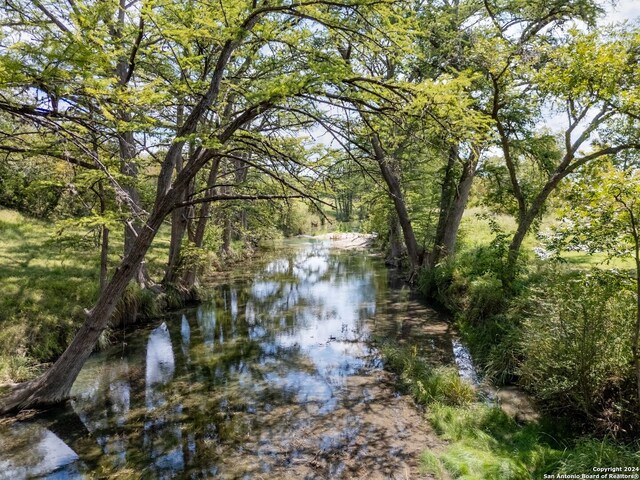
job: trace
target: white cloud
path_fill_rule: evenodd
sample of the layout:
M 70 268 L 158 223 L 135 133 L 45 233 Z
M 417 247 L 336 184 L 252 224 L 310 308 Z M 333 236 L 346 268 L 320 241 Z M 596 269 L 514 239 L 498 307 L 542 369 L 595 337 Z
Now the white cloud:
M 607 9 L 607 13 L 601 21 L 602 24 L 608 24 L 620 22 L 627 20 L 632 22 L 640 20 L 640 0 L 621 0 L 614 6 L 610 6 Z

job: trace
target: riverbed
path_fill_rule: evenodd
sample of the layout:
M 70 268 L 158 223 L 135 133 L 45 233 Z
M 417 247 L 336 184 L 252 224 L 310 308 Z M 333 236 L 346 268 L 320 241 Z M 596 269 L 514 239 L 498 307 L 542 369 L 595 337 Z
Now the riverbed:
M 300 478 L 430 478 L 419 469 L 419 452 L 441 446 L 441 440 L 433 433 L 419 407 L 398 392 L 375 347 L 376 340 L 389 339 L 416 344 L 437 364 L 455 364 L 454 349 L 461 349 L 444 317 L 416 299 L 379 258 L 364 251 L 333 249 L 331 242 L 307 239 L 286 247 L 271 262 L 239 268 L 237 274 L 210 288 L 211 300 L 196 307 L 169 314 L 146 326 L 124 334 L 116 344 L 88 360 L 72 389 L 73 400 L 67 405 L 26 420 L 0 426 L 0 479 L 39 478 Z

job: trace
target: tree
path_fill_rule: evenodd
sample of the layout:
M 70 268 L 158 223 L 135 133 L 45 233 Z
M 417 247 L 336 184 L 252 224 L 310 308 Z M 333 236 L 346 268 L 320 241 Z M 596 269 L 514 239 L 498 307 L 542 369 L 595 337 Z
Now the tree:
M 636 319 L 633 332 L 631 332 L 632 360 L 635 369 L 638 403 L 640 405 L 640 171 L 635 167 L 622 170 L 617 168 L 609 161 L 604 160 L 588 167 L 583 167 L 582 176 L 569 185 L 568 204 L 564 209 L 562 221 L 557 230 L 561 245 L 569 245 L 580 248 L 587 248 L 591 253 L 605 252 L 611 257 L 633 258 L 634 262 L 634 276 L 636 287 Z
M 154 237 L 167 215 L 177 207 L 234 197 L 230 195 L 199 196 L 181 200 L 198 173 L 215 158 L 233 154 L 234 139 L 247 138 L 246 128 L 256 119 L 278 106 L 285 106 L 288 99 L 318 90 L 326 81 L 327 72 L 322 69 L 321 59 L 300 58 L 316 68 L 296 69 L 280 69 L 265 83 L 243 94 L 244 100 L 227 121 L 222 114 L 226 79 L 233 76 L 244 55 L 253 50 L 247 47 L 257 42 L 263 46 L 282 40 L 291 45 L 313 38 L 315 28 L 339 28 L 336 11 L 349 10 L 353 13 L 374 8 L 377 2 L 343 2 L 310 0 L 301 2 L 266 3 L 248 2 L 230 2 L 220 8 L 206 3 L 192 2 L 201 9 L 199 18 L 207 23 L 198 29 L 191 24 L 178 28 L 175 24 L 158 34 L 169 50 L 180 40 L 172 37 L 176 32 L 198 36 L 205 34 L 214 39 L 207 75 L 196 86 L 195 101 L 185 113 L 185 119 L 170 137 L 171 141 L 161 160 L 154 202 L 148 214 L 137 210 L 145 219 L 144 225 L 92 309 L 87 312 L 87 319 L 67 349 L 47 372 L 32 381 L 15 386 L 9 395 L 1 399 L 0 412 L 5 413 L 17 409 L 60 402 L 66 398 L 77 375 L 93 348 L 129 282 L 134 278 Z M 184 4 L 177 2 L 156 6 L 150 1 L 149 10 L 159 17 Z M 180 172 L 176 172 L 176 166 L 191 138 L 196 140 L 197 146 L 187 157 Z M 40 111 L 38 107 L 29 107 L 32 116 L 69 116 L 70 112 Z M 282 33 L 275 39 L 268 34 L 280 25 L 287 25 L 288 38 Z M 203 132 L 198 128 L 208 114 L 214 119 L 210 129 Z M 261 198 L 261 195 L 239 196 L 234 198 Z M 100 159 L 87 155 L 98 165 Z M 163 123 L 159 128 L 164 133 Z
M 635 97 L 638 75 L 636 37 L 631 33 L 619 32 L 601 36 L 596 33 L 581 34 L 574 31 L 568 37 L 554 40 L 550 39 L 540 46 L 532 45 L 523 58 L 521 42 L 513 44 L 504 40 L 500 41 L 506 60 L 490 67 L 487 71 L 493 86 L 491 114 L 495 122 L 500 146 L 508 173 L 511 193 L 516 201 L 518 226 L 509 245 L 507 263 L 508 282 L 513 279 L 523 240 L 543 211 L 546 201 L 564 178 L 584 165 L 603 156 L 612 155 L 640 147 L 637 137 L 629 128 L 626 135 L 610 135 L 616 122 L 633 121 L 637 116 Z M 558 140 L 547 130 L 537 128 L 537 124 L 552 112 L 565 115 L 566 124 Z M 531 31 L 526 27 L 523 34 Z M 536 180 L 530 172 L 535 172 Z
M 130 249 L 137 234 L 143 207 L 138 189 L 139 154 L 145 147 L 136 136 L 145 133 L 150 126 L 148 111 L 156 100 L 148 82 L 141 81 L 137 71 L 138 62 L 148 60 L 150 51 L 143 42 L 157 40 L 145 32 L 145 21 L 151 12 L 142 2 L 122 2 L 74 2 L 62 5 L 55 2 L 10 2 L 2 14 L 12 26 L 29 26 L 30 37 L 9 36 L 12 45 L 2 57 L 3 65 L 13 76 L 4 86 L 4 94 L 12 93 L 14 97 L 4 96 L 0 108 L 25 124 L 52 133 L 58 142 L 74 144 L 82 151 L 90 145 L 89 138 L 93 138 L 98 148 L 83 153 L 79 158 L 95 156 L 117 188 L 120 199 L 129 206 L 130 213 L 124 220 L 124 255 Z M 150 280 L 142 264 L 135 278 L 140 284 L 149 284 Z M 118 159 L 119 181 L 115 180 L 115 169 L 107 173 L 111 158 Z M 28 144 L 24 150 L 31 153 L 34 147 Z M 90 160 L 81 162 L 97 168 Z

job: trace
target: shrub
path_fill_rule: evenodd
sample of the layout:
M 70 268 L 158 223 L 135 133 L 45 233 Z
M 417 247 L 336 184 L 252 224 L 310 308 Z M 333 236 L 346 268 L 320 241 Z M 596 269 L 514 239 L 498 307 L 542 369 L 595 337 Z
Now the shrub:
M 502 282 L 494 272 L 487 272 L 479 276 L 474 278 L 469 281 L 467 294 L 468 298 L 465 314 L 468 321 L 473 322 L 477 322 L 503 311 L 506 299 Z
M 421 270 L 418 276 L 418 288 L 426 298 L 436 302 L 451 311 L 455 311 L 462 308 L 461 302 L 466 286 L 462 278 L 460 278 L 456 263 L 449 261 L 440 264 L 433 268 Z
M 631 335 L 635 312 L 635 303 L 629 281 L 624 277 L 595 269 L 589 272 L 564 274 L 553 282 L 530 290 L 530 308 L 523 323 L 521 347 L 524 356 L 520 371 L 522 382 L 525 386 L 554 410 L 575 409 L 588 418 L 604 418 L 606 408 L 625 408 L 624 388 L 627 379 L 631 378 Z M 628 398 L 634 398 L 630 391 Z
M 472 323 L 468 321 L 463 314 L 458 317 L 457 325 L 476 362 L 480 366 L 484 376 L 498 385 L 506 385 L 515 383 L 517 379 L 520 365 L 522 360 L 521 343 L 521 330 L 519 325 L 510 314 L 502 313 Z

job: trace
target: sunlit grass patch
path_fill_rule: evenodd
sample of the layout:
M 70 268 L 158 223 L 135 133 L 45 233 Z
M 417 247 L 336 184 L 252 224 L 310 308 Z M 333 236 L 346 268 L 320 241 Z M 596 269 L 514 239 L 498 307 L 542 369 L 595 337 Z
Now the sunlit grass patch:
M 413 396 L 418 403 L 428 405 L 434 402 L 440 402 L 451 405 L 462 405 L 473 401 L 475 397 L 475 391 L 471 385 L 460 377 L 458 370 L 454 367 L 433 366 L 424 358 L 419 355 L 417 349 L 404 346 L 400 346 L 389 343 L 382 343 L 381 352 L 387 368 L 397 374 L 401 387 Z
M 450 442 L 448 446 L 440 452 L 427 452 L 422 459 L 425 467 L 435 474 L 449 473 L 453 478 L 496 479 L 514 480 L 535 478 L 553 470 L 561 459 L 563 450 L 551 435 L 545 433 L 542 426 L 536 423 L 520 425 L 498 407 L 477 403 L 464 407 L 455 407 L 439 404 L 431 405 L 428 417 L 437 432 Z
M 640 445 L 624 445 L 607 439 L 585 438 L 568 438 L 562 424 L 545 421 L 522 424 L 515 421 L 498 407 L 485 404 L 475 403 L 464 406 L 451 406 L 435 402 L 429 406 L 428 419 L 438 434 L 449 442 L 441 450 L 424 452 L 421 457 L 422 468 L 438 478 L 504 480 L 521 480 L 543 478 L 545 474 L 580 474 L 593 472 L 593 467 L 640 466 Z
M 100 257 L 99 245 L 85 240 L 77 242 L 61 241 L 52 223 L 30 218 L 13 210 L 0 209 L 0 368 L 0 383 L 20 381 L 30 378 L 38 372 L 41 365 L 52 360 L 63 351 L 85 318 L 81 313 L 85 308 L 90 308 L 97 298 L 98 292 Z M 154 243 L 147 258 L 147 264 L 151 273 L 161 272 L 166 261 L 168 241 L 168 229 L 163 229 Z M 111 270 L 120 261 L 122 250 L 122 232 L 111 232 L 109 263 Z M 79 238 L 85 237 L 85 232 L 75 232 Z M 141 303 L 146 313 L 146 299 L 142 299 Z

